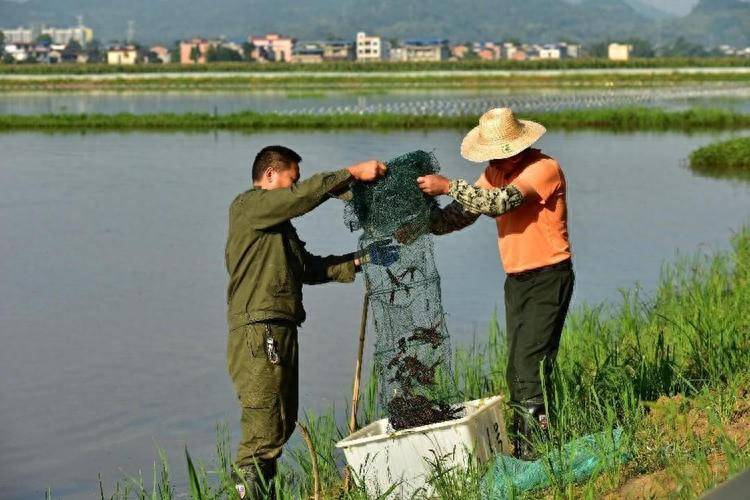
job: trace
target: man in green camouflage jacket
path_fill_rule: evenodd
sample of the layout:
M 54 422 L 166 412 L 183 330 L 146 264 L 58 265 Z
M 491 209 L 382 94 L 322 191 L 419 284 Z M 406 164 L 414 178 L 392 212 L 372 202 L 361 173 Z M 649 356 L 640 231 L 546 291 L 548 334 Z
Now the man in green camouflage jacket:
M 390 265 L 397 257 L 397 247 L 382 242 L 363 251 L 339 256 L 318 257 L 308 252 L 290 221 L 314 209 L 328 199 L 345 191 L 353 180 L 367 182 L 378 179 L 385 174 L 386 166 L 373 160 L 336 171 L 319 173 L 299 183 L 301 156 L 284 146 L 270 146 L 259 151 L 252 168 L 253 188 L 236 197 L 229 208 L 229 228 L 225 255 L 229 281 L 227 294 L 229 331 L 227 350 L 228 369 L 242 408 L 241 421 L 242 436 L 237 450 L 236 465 L 240 474 L 235 474 L 240 497 L 274 496 L 270 485 L 276 471 L 276 462 L 295 427 L 298 407 L 298 355 L 297 328 L 306 319 L 302 302 L 302 285 L 331 282 L 352 282 L 361 263 L 368 262 L 378 265 Z

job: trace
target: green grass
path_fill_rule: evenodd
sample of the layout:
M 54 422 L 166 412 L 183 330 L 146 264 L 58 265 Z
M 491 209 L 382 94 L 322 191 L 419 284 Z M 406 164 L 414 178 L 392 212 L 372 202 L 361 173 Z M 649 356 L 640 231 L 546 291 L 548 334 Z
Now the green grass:
M 201 113 L 167 114 L 90 114 L 0 115 L 0 131 L 111 131 L 188 131 L 229 130 L 251 132 L 275 129 L 286 130 L 338 130 L 342 129 L 375 130 L 442 129 L 468 129 L 476 125 L 478 116 L 458 116 L 379 114 L 302 115 L 291 116 L 268 113 L 241 112 L 232 114 L 216 115 Z M 622 132 L 641 130 L 654 131 L 678 131 L 729 130 L 750 128 L 750 115 L 727 110 L 698 108 L 686 111 L 668 111 L 652 108 L 617 108 L 613 109 L 579 110 L 524 114 L 523 118 L 534 119 L 551 129 L 562 130 L 589 129 Z
M 531 71 L 500 74 L 479 71 L 469 74 L 454 74 L 450 71 L 436 74 L 389 71 L 373 75 L 371 71 L 323 75 L 300 71 L 295 71 L 282 75 L 273 70 L 263 75 L 240 72 L 217 75 L 199 72 L 181 72 L 179 76 L 160 76 L 158 72 L 154 74 L 117 74 L 108 78 L 80 77 L 74 78 L 75 74 L 41 74 L 34 78 L 21 74 L 6 74 L 0 81 L 0 91 L 83 91 L 100 90 L 123 91 L 242 91 L 328 92 L 333 91 L 381 92 L 399 90 L 474 90 L 542 88 L 546 89 L 613 88 L 642 88 L 669 87 L 690 84 L 734 83 L 738 84 L 750 82 L 750 73 L 729 72 L 693 73 L 671 71 L 656 73 L 626 73 L 606 72 L 593 74 L 577 72 L 551 74 Z
M 563 444 L 583 435 L 622 428 L 625 448 L 631 459 L 625 464 L 616 464 L 577 484 L 565 480 L 570 471 L 560 470 L 552 474 L 552 484 L 547 490 L 526 493 L 519 496 L 551 496 L 557 498 L 598 498 L 631 487 L 641 495 L 694 497 L 750 465 L 750 316 L 750 226 L 734 236 L 731 251 L 687 257 L 664 268 L 659 285 L 650 297 L 644 296 L 637 287 L 623 292 L 618 305 L 580 306 L 569 315 L 553 379 L 554 398 L 557 411 L 551 423 L 551 441 L 534 443 L 540 453 L 562 449 Z M 216 457 L 208 468 L 187 456 L 188 486 L 174 487 L 164 453 L 154 467 L 151 489 L 147 489 L 142 478 L 126 478 L 101 498 L 172 499 L 178 490 L 186 489 L 194 499 L 232 498 L 228 434 L 220 429 Z M 456 351 L 453 382 L 464 400 L 495 394 L 507 395 L 503 331 L 493 317 L 486 337 L 475 345 L 461 347 Z M 324 498 L 368 498 L 359 485 L 347 495 L 340 490 L 342 458 L 332 445 L 345 434 L 331 413 L 305 416 L 318 452 Z M 439 498 L 483 498 L 479 483 L 486 468 L 473 463 L 468 472 L 445 471 L 437 464 L 433 483 Z M 278 499 L 309 497 L 311 485 L 308 451 L 294 448 L 287 456 L 295 465 L 283 464 L 276 486 Z M 376 382 L 372 376 L 364 394 L 362 421 L 368 422 L 378 417 L 374 399 Z M 635 477 L 644 483 L 627 483 Z
M 750 179 L 750 137 L 742 137 L 704 146 L 692 152 L 689 157 L 690 168 L 700 174 L 711 176 L 746 179 Z
M 53 65 L 31 64 L 0 64 L 0 73 L 11 74 L 89 74 L 183 72 L 189 73 L 213 71 L 277 72 L 282 71 L 291 71 L 303 73 L 319 71 L 356 71 L 361 72 L 384 71 L 459 70 L 480 70 L 487 69 L 510 70 L 581 69 L 658 68 L 707 67 L 750 67 L 750 59 L 734 57 L 717 57 L 715 58 L 662 58 L 634 59 L 622 62 L 591 58 L 552 60 L 511 61 L 507 60 L 491 61 L 474 60 L 434 62 L 373 62 L 369 63 L 345 62 L 330 62 L 318 64 L 294 64 L 286 63 L 264 64 L 248 62 L 223 63 L 213 63 L 202 65 L 161 64 L 124 66 L 101 64 L 61 64 Z

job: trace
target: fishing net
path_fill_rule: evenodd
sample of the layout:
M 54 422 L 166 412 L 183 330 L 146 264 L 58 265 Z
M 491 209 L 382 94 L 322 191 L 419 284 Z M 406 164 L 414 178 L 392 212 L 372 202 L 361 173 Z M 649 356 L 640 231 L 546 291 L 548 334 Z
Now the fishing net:
M 358 242 L 363 251 L 374 243 L 399 245 L 398 259 L 389 267 L 367 263 L 363 266 L 376 338 L 375 364 L 379 382 L 379 399 L 388 416 L 390 425 L 396 430 L 430 424 L 456 418 L 459 410 L 451 407 L 455 394 L 452 383 L 450 342 L 441 301 L 440 279 L 434 260 L 432 237 L 429 232 L 430 211 L 437 206 L 434 199 L 423 194 L 416 185 L 416 177 L 439 171 L 439 166 L 433 154 L 416 150 L 387 162 L 387 175 L 373 184 L 356 183 L 353 188 L 353 196 L 346 206 L 345 219 L 351 231 L 364 230 Z M 393 234 L 402 234 L 397 240 L 409 242 L 397 243 Z
M 523 461 L 501 453 L 495 457 L 491 467 L 482 479 L 482 497 L 497 499 L 514 498 L 523 492 L 544 488 L 554 484 L 567 484 L 580 481 L 606 469 L 611 469 L 628 460 L 628 455 L 624 450 L 622 429 L 618 428 L 613 431 L 587 435 L 570 442 L 535 461 Z

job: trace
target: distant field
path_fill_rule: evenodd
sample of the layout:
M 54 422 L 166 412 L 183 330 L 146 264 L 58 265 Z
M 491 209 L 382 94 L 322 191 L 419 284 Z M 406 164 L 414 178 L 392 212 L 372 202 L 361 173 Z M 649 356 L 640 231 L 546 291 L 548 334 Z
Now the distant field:
M 622 62 L 591 58 L 575 59 L 515 61 L 502 60 L 496 61 L 483 61 L 479 60 L 432 62 L 381 62 L 359 63 L 353 61 L 341 62 L 328 62 L 319 64 L 238 62 L 228 63 L 213 63 L 202 65 L 159 64 L 123 66 L 102 64 L 62 64 L 52 65 L 28 64 L 0 65 L 0 74 L 82 74 L 179 72 L 188 73 L 223 72 L 293 72 L 306 73 L 313 72 L 342 71 L 363 73 L 385 71 L 389 72 L 439 70 L 529 70 L 604 69 L 645 68 L 669 68 L 750 67 L 750 59 L 725 57 L 721 58 L 660 58 L 634 59 Z
M 655 67 L 567 68 L 536 68 L 517 66 L 507 69 L 490 64 L 480 68 L 442 66 L 426 64 L 419 69 L 406 65 L 384 65 L 391 70 L 376 69 L 386 63 L 351 65 L 337 69 L 319 65 L 259 65 L 155 66 L 155 71 L 149 66 L 122 67 L 123 72 L 117 72 L 119 67 L 101 66 L 101 72 L 79 73 L 88 66 L 0 66 L 0 90 L 48 91 L 65 90 L 159 90 L 180 91 L 203 90 L 276 90 L 299 91 L 426 89 L 518 88 L 563 87 L 575 88 L 594 87 L 641 87 L 664 86 L 709 82 L 738 82 L 750 84 L 750 66 Z M 29 73 L 14 73 L 8 69 L 29 68 Z M 62 67 L 62 73 L 53 71 Z
M 465 129 L 476 125 L 477 116 L 452 116 L 385 114 L 287 115 L 268 113 L 242 112 L 225 115 L 216 115 L 201 113 L 170 114 L 162 113 L 136 115 L 127 113 L 109 115 L 101 114 L 0 115 L 0 132 L 20 130 L 49 131 L 92 131 L 101 130 L 178 131 L 234 130 L 242 132 L 253 132 L 271 129 L 292 130 L 358 129 L 383 130 L 457 128 Z M 590 129 L 617 131 L 647 130 L 661 131 L 733 130 L 750 128 L 750 114 L 704 108 L 674 112 L 651 108 L 618 108 L 614 109 L 571 110 L 542 113 L 526 113 L 523 117 L 541 122 L 550 129 L 567 130 Z

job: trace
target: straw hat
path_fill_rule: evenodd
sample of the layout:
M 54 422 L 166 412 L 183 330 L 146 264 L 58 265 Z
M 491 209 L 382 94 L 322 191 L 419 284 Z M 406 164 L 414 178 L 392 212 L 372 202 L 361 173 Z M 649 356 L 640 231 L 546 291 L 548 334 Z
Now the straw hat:
M 493 159 L 502 159 L 511 157 L 526 149 L 534 143 L 546 132 L 546 128 L 538 123 L 526 120 L 518 120 L 510 108 L 496 108 L 488 111 L 480 117 L 478 126 L 471 130 L 464 138 L 461 145 L 461 154 L 465 159 L 475 162 L 486 162 Z

